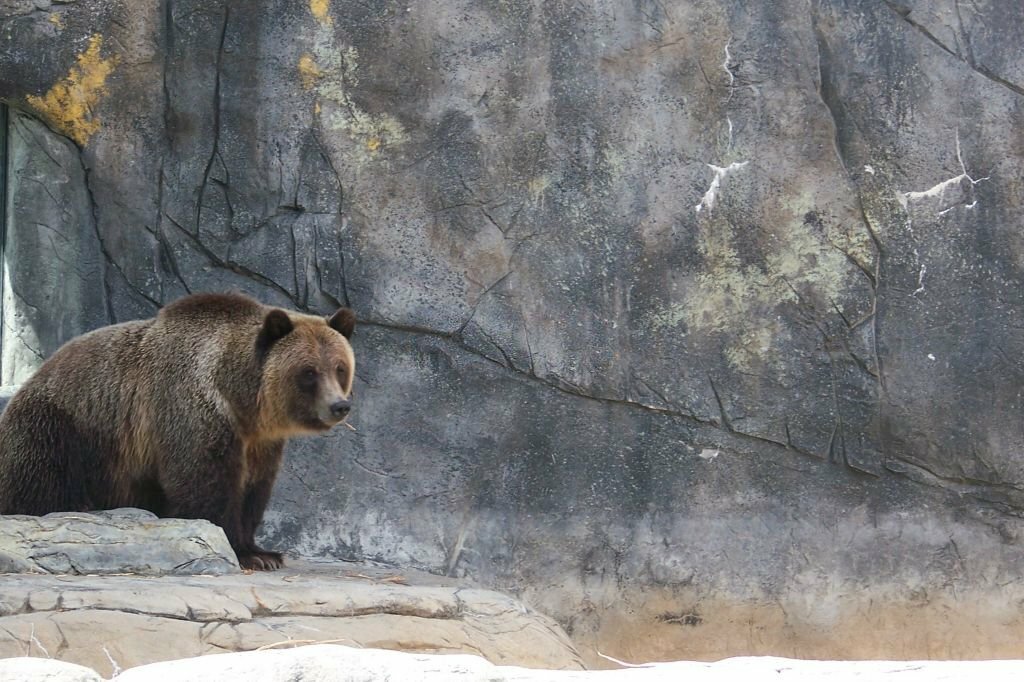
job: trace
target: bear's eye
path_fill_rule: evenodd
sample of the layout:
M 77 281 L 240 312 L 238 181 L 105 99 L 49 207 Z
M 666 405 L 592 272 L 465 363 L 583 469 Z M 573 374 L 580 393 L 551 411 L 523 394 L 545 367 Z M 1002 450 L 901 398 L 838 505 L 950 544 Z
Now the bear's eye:
M 336 372 L 337 370 L 337 373 L 340 378 L 344 378 L 346 375 L 346 368 L 343 366 L 338 366 Z
M 300 387 L 308 389 L 315 388 L 318 378 L 318 373 L 316 369 L 310 367 L 302 370 L 298 376 L 298 382 Z

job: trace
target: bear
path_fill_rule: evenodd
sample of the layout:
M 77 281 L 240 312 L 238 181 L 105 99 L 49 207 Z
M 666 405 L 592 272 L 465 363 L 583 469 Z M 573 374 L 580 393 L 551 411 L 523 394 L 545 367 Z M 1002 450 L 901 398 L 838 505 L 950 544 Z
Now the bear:
M 137 506 L 163 517 L 206 519 L 222 527 L 243 569 L 274 570 L 283 566 L 282 554 L 257 547 L 255 536 L 281 465 L 284 445 L 291 436 L 322 433 L 346 420 L 351 408 L 355 360 L 350 340 L 357 320 L 353 310 L 342 307 L 328 318 L 266 306 L 244 295 L 207 293 L 186 296 L 160 309 L 154 318 L 120 323 L 83 334 L 60 347 L 14 395 L 0 418 L 0 514 L 40 514 Z

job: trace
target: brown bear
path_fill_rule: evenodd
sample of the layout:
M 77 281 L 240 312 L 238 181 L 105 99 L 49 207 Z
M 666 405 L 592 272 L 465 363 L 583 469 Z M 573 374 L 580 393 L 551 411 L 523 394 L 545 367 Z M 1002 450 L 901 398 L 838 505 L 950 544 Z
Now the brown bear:
M 355 327 L 355 313 L 343 307 L 328 319 L 266 306 L 244 296 L 233 294 L 194 294 L 160 309 L 155 318 L 107 326 L 72 340 L 55 352 L 15 395 L 0 418 L 0 514 L 42 514 L 59 511 L 86 511 L 130 506 L 147 509 L 163 517 L 203 518 L 223 528 L 243 567 L 270 571 L 283 565 L 281 553 L 259 549 L 254 540 L 278 472 L 286 439 L 294 435 L 324 432 L 343 421 L 349 413 L 355 363 L 349 340 Z

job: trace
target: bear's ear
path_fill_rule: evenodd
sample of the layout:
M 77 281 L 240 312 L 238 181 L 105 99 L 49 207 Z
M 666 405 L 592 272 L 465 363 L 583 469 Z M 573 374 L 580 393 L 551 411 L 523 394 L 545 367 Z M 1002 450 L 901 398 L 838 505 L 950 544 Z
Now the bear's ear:
M 291 332 L 294 327 L 292 322 L 286 312 L 280 309 L 274 309 L 267 313 L 260 331 L 257 337 L 256 344 L 257 355 L 262 358 L 269 350 L 273 344 Z
M 328 320 L 328 325 L 343 335 L 346 339 L 350 339 L 353 333 L 356 321 L 356 315 L 350 308 L 339 308 Z

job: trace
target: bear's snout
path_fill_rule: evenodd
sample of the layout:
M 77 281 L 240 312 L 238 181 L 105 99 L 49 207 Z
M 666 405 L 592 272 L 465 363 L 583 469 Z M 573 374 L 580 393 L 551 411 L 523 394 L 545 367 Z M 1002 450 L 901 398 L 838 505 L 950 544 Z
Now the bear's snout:
M 351 409 L 351 400 L 341 399 L 330 404 L 330 411 L 333 417 L 337 419 L 341 419 L 348 415 Z
M 333 396 L 324 396 L 323 400 L 319 402 L 317 409 L 317 419 L 322 423 L 324 427 L 329 428 L 343 421 L 349 415 L 351 408 L 351 400 L 344 398 L 336 394 Z

